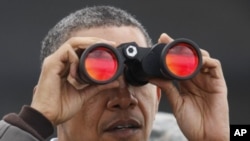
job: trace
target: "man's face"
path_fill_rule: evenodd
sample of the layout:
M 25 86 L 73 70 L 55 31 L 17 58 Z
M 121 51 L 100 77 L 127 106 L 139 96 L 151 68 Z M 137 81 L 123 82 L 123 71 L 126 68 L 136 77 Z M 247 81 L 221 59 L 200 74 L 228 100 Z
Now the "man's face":
M 158 109 L 158 105 L 160 97 L 160 93 L 157 93 L 157 88 L 150 84 L 138 87 L 130 86 L 120 76 L 119 80 L 125 82 L 120 87 L 103 91 L 93 97 L 84 103 L 82 110 L 71 119 L 59 126 L 58 133 L 59 141 L 80 141 L 84 140 L 89 141 L 140 141 L 138 140 L 144 141 L 148 140 L 155 115 Z M 136 28 L 127 26 L 120 27 L 112 27 L 84 29 L 76 32 L 71 36 L 93 37 L 97 37 L 116 42 L 118 45 L 125 42 L 136 42 L 140 46 L 146 47 L 147 45 L 144 37 L 140 30 Z

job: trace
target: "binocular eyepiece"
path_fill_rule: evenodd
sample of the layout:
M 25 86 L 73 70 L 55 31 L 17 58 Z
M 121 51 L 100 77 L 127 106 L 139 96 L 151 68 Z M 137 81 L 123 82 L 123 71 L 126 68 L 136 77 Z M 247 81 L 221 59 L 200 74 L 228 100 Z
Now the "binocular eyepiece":
M 131 85 L 138 86 L 146 84 L 150 78 L 163 78 L 173 80 L 184 80 L 189 79 L 193 77 L 197 74 L 201 67 L 202 61 L 201 53 L 197 44 L 190 40 L 186 39 L 178 39 L 168 44 L 157 44 L 152 47 L 139 47 L 137 44 L 133 42 L 121 44 L 116 48 L 113 47 L 107 44 L 99 43 L 91 46 L 83 51 L 80 57 L 79 70 L 79 76 L 81 80 L 85 83 L 94 84 L 105 84 L 110 82 L 116 79 L 123 73 L 126 81 Z

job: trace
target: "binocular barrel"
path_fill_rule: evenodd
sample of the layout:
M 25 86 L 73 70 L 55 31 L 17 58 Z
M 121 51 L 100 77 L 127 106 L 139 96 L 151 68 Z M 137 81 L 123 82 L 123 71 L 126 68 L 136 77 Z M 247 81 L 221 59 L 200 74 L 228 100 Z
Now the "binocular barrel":
M 123 73 L 126 81 L 131 85 L 138 86 L 146 84 L 150 78 L 161 78 L 173 80 L 184 80 L 189 79 L 195 76 L 199 71 L 201 67 L 202 61 L 201 53 L 199 48 L 197 44 L 192 41 L 188 39 L 177 39 L 172 42 L 168 44 L 157 44 L 152 47 L 139 47 L 135 42 L 126 43 L 122 44 L 115 48 L 107 44 L 99 43 L 100 44 L 95 44 L 88 48 L 84 50 L 80 57 L 79 70 L 79 76 L 81 80 L 85 83 L 94 84 L 105 84 L 110 82 L 116 79 Z

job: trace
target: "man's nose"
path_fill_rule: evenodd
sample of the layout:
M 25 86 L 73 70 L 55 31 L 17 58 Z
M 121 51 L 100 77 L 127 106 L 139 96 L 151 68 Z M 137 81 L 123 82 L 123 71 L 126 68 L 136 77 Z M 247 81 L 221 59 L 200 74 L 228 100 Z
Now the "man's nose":
M 107 104 L 107 108 L 111 110 L 119 110 L 133 108 L 137 105 L 138 105 L 138 101 L 134 94 L 133 89 L 132 87 L 127 85 L 127 84 L 124 80 L 123 76 L 122 76 L 118 78 L 120 85 L 114 92 L 115 92 L 110 99 Z M 129 88 L 130 87 L 132 88 Z

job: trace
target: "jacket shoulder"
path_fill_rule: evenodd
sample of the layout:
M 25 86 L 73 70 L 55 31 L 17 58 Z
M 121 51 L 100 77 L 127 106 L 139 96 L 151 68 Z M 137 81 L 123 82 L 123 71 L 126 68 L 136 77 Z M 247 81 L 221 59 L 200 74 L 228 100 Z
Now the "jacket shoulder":
M 0 123 L 0 141 L 40 141 L 34 137 L 29 133 L 19 128 L 8 123 L 3 120 L 1 120 Z

